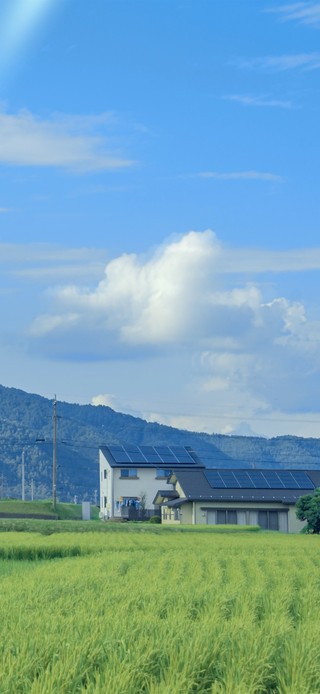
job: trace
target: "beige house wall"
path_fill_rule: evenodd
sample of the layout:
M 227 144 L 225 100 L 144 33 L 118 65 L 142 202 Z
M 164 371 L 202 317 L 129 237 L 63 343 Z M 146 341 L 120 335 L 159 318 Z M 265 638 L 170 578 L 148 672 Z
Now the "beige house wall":
M 288 516 L 289 528 L 289 532 L 292 533 L 297 533 L 301 532 L 301 531 L 306 524 L 306 522 L 304 521 L 300 521 L 296 516 L 296 512 L 295 505 L 294 507 L 290 507 Z
M 174 510 L 167 507 L 162 508 L 162 523 L 191 524 L 207 525 L 207 512 L 211 510 L 214 511 L 221 509 L 237 510 L 239 524 L 243 524 L 258 525 L 258 510 L 275 510 L 279 511 L 279 532 L 299 533 L 305 524 L 296 518 L 295 507 L 280 503 L 252 502 L 252 510 L 250 502 L 208 502 L 198 501 L 196 502 L 188 502 L 181 505 L 180 512 L 180 520 L 174 519 Z M 244 513 L 239 518 L 241 511 Z
M 196 510 L 195 512 L 196 524 L 207 524 L 207 513 L 205 509 L 219 510 L 219 509 L 250 510 L 249 524 L 254 525 L 258 524 L 258 510 L 278 510 L 287 511 L 288 506 L 285 506 L 281 503 L 252 502 L 201 502 L 197 501 L 195 504 Z M 252 510 L 249 509 L 252 505 Z

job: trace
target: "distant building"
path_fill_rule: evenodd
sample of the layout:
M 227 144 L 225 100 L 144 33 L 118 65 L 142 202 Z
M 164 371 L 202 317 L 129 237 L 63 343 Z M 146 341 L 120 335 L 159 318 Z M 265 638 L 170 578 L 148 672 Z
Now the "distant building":
M 186 470 L 175 468 L 168 480 L 169 495 L 165 489 L 158 490 L 153 503 L 160 506 L 162 522 L 174 524 L 201 524 L 214 525 L 225 524 L 248 525 L 259 525 L 264 529 L 293 533 L 300 531 L 304 524 L 296 518 L 295 505 L 301 496 L 313 493 L 316 488 L 320 486 L 320 471 L 289 470 L 277 469 L 206 469 L 199 467 Z
M 156 514 L 160 514 L 160 505 L 153 502 L 160 485 L 167 498 L 173 493 L 173 483 L 168 483 L 168 478 L 175 469 L 185 470 L 203 467 L 199 460 L 190 447 L 174 446 L 133 446 L 112 445 L 101 447 L 99 453 L 100 479 L 100 514 L 102 518 L 122 518 L 133 519 Z

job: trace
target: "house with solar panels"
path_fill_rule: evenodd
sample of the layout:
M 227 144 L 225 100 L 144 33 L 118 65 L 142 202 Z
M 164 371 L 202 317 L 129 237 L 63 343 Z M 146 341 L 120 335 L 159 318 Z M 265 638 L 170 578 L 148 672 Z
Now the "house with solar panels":
M 313 493 L 320 485 L 320 471 L 253 469 L 207 469 L 198 467 L 189 469 L 175 469 L 168 480 L 174 491 L 167 496 L 164 489 L 158 491 L 153 502 L 160 505 L 162 522 L 180 524 L 200 524 L 217 525 L 221 524 L 258 525 L 264 529 L 292 533 L 300 531 L 304 524 L 296 518 L 295 505 L 301 496 Z
M 171 493 L 175 499 L 176 494 L 173 483 L 168 481 L 174 470 L 186 470 L 204 467 L 190 447 L 174 446 L 159 446 L 112 445 L 101 447 L 99 453 L 100 481 L 100 514 L 102 518 L 123 518 L 131 520 L 141 517 L 142 510 L 146 518 L 160 513 L 160 506 L 154 500 L 160 487 L 163 494 L 169 499 Z

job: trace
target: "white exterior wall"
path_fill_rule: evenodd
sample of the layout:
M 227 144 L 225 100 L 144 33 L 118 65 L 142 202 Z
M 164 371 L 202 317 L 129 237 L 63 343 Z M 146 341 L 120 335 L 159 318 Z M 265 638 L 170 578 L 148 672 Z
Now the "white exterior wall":
M 173 485 L 167 483 L 166 478 L 156 478 L 156 468 L 140 468 L 136 465 L 137 473 L 137 478 L 121 477 L 121 469 L 126 467 L 125 463 L 121 466 L 112 468 L 101 451 L 99 452 L 100 495 L 100 515 L 103 517 L 121 517 L 120 497 L 140 497 L 142 493 L 146 495 L 146 508 L 149 509 L 155 508 L 153 501 L 159 488 L 173 490 Z

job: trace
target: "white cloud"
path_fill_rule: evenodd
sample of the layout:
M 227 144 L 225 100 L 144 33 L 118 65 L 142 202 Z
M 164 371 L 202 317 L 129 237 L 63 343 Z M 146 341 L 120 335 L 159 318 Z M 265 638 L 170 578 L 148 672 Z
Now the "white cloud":
M 223 251 L 223 263 L 221 263 L 217 271 L 224 274 L 237 273 L 244 273 L 257 274 L 269 272 L 275 273 L 303 271 L 320 269 L 320 248 L 313 248 L 287 249 L 283 251 L 273 251 L 268 249 L 240 248 L 225 248 Z
M 64 262 L 85 262 L 100 258 L 102 253 L 100 249 L 96 249 L 88 247 L 80 247 L 70 248 L 52 244 L 42 243 L 16 244 L 4 243 L 0 243 L 0 263 L 7 263 L 11 264 L 22 263 Z
M 243 281 L 249 275 L 277 271 L 320 269 L 320 249 L 266 253 L 263 249 L 230 249 L 223 246 L 211 230 L 201 232 L 190 232 L 181 237 L 170 240 L 147 256 L 124 255 L 107 262 L 103 279 L 93 288 L 84 287 L 79 283 L 53 289 L 47 300 L 52 302 L 51 311 L 37 316 L 30 327 L 29 336 L 30 351 L 56 358 L 119 362 L 150 361 L 148 374 L 152 374 L 152 360 L 156 371 L 150 378 L 167 378 L 162 369 L 168 369 L 168 383 L 176 378 L 173 372 L 181 364 L 184 375 L 182 402 L 191 400 L 193 413 L 161 413 L 156 405 L 148 410 L 136 403 L 134 410 L 172 425 L 218 431 L 227 426 L 234 429 L 234 421 L 272 417 L 272 411 L 311 410 L 317 406 L 318 398 L 317 384 L 320 367 L 320 320 L 309 316 L 308 307 L 301 301 L 294 301 L 276 292 L 275 285 L 270 299 L 270 286 L 253 281 Z M 96 403 L 115 405 L 109 396 L 97 391 Z M 157 370 L 160 356 L 164 360 L 158 375 Z M 204 416 L 205 407 L 211 416 Z M 267 426 L 261 433 L 268 434 Z M 122 393 L 121 402 L 127 398 Z
M 107 142 L 105 130 L 110 118 L 109 114 L 103 114 L 95 117 L 63 116 L 57 116 L 44 120 L 25 110 L 15 114 L 0 112 L 0 163 L 13 166 L 44 167 L 54 167 L 81 172 L 118 169 L 130 166 L 133 162 L 117 154 L 112 152 L 112 147 Z
M 228 172 L 220 172 L 212 171 L 200 172 L 194 175 L 194 177 L 201 178 L 219 180 L 223 181 L 244 180 L 254 181 L 258 180 L 274 182 L 280 182 L 284 179 L 280 176 L 269 172 L 261 172 L 253 170 L 248 171 Z
M 277 7 L 265 9 L 265 12 L 274 13 L 278 14 L 283 21 L 295 21 L 300 24 L 311 25 L 316 27 L 320 27 L 320 3 L 304 2 L 299 2 L 297 3 L 287 4 Z
M 245 94 L 241 95 L 237 94 L 233 94 L 229 95 L 222 96 L 223 99 L 240 103 L 246 106 L 276 108 L 289 109 L 293 109 L 293 104 L 291 100 L 277 99 L 271 97 L 267 95 L 253 95 Z
M 299 68 L 307 70 L 320 69 L 320 52 L 314 52 L 312 53 L 289 54 L 273 56 L 272 55 L 246 59 L 241 59 L 237 60 L 236 65 L 240 68 L 262 69 L 263 70 L 279 72 Z
M 106 252 L 100 249 L 88 248 L 68 248 L 46 243 L 24 244 L 14 244 L 0 243 L 0 267 L 2 275 L 20 280 L 26 279 L 32 282 L 39 282 L 45 285 L 49 283 L 66 282 L 73 276 L 78 282 L 81 277 L 83 282 L 93 283 L 97 281 L 103 272 L 107 256 Z
M 100 394 L 93 396 L 91 400 L 91 404 L 95 406 L 107 406 L 115 410 L 117 409 L 117 400 L 115 396 L 111 394 L 106 393 L 104 394 Z
M 7 213 L 11 210 L 9 208 L 1 207 L 0 210 L 0 214 Z
M 158 350 L 168 346 L 207 343 L 212 348 L 227 352 L 238 348 L 239 341 L 252 334 L 265 340 L 269 330 L 272 339 L 295 334 L 291 327 L 298 317 L 300 326 L 303 307 L 280 297 L 265 303 L 260 287 L 252 282 L 224 288 L 223 275 L 282 271 L 320 268 L 320 249 L 276 252 L 224 248 L 211 230 L 200 233 L 191 232 L 160 247 L 151 256 L 123 255 L 106 264 L 104 277 L 94 289 L 70 285 L 52 291 L 56 311 L 51 314 L 38 316 L 32 327 L 32 335 L 43 335 L 70 328 L 70 314 L 73 328 L 88 335 L 100 334 L 99 350 L 104 343 L 107 356 L 109 341 L 129 348 L 151 347 Z M 95 341 L 91 339 L 93 352 Z
M 220 253 L 220 246 L 214 234 L 209 231 L 200 234 L 193 232 L 158 249 L 150 259 L 139 258 L 135 255 L 124 255 L 112 261 L 107 265 L 104 278 L 93 292 L 73 286 L 69 286 L 57 292 L 56 296 L 62 306 L 71 306 L 79 315 L 79 322 L 82 322 L 84 312 L 92 325 L 103 326 L 104 330 L 116 331 L 121 342 L 133 345 L 163 345 L 190 339 L 190 330 L 197 329 L 199 321 L 198 304 L 203 302 L 209 311 L 211 298 L 208 292 L 211 284 L 210 272 Z

